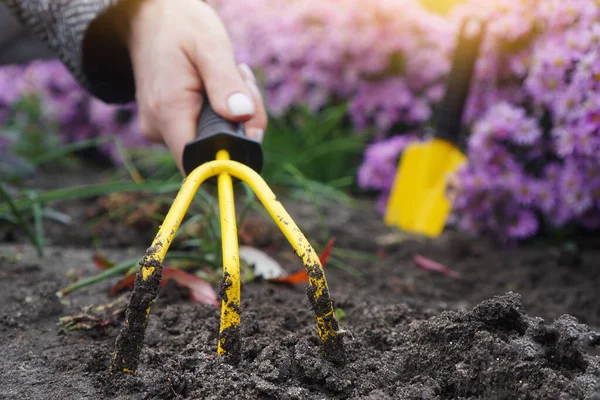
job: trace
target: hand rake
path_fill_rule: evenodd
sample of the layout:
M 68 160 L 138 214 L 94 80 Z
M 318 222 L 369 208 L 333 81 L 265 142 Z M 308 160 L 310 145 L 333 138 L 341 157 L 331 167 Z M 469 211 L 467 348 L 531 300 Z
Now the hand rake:
M 204 96 L 203 108 L 199 118 L 197 138 L 185 146 L 183 157 L 183 165 L 187 176 L 152 244 L 141 261 L 123 326 L 118 336 L 110 370 L 111 374 L 118 372 L 136 374 L 138 363 L 151 306 L 157 294 L 162 277 L 163 260 L 200 184 L 216 176 L 222 240 L 223 274 L 221 285 L 221 320 L 216 354 L 226 357 L 229 361 L 236 362 L 240 355 L 240 325 L 241 321 L 240 298 L 240 274 L 237 231 L 232 178 L 243 181 L 250 186 L 302 261 L 309 277 L 308 298 L 316 317 L 322 352 L 325 358 L 334 362 L 343 362 L 344 354 L 341 331 L 335 315 L 325 275 L 317 254 L 266 183 L 259 174 L 262 167 L 263 156 L 261 145 L 246 136 L 242 125 L 229 122 L 214 112 L 209 103 L 208 98 Z

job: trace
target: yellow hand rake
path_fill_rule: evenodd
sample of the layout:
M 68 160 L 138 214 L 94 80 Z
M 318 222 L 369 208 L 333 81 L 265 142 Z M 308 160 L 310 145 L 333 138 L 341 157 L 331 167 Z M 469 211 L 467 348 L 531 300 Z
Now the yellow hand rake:
M 204 105 L 199 120 L 197 138 L 186 145 L 183 156 L 184 166 L 187 176 L 152 244 L 141 261 L 123 326 L 117 338 L 110 372 L 136 373 L 143 340 L 152 302 L 156 297 L 162 277 L 163 260 L 189 206 L 200 185 L 211 178 L 217 177 L 217 183 L 222 240 L 223 274 L 221 285 L 221 317 L 217 353 L 233 362 L 239 360 L 241 315 L 240 304 L 240 274 L 236 220 L 232 177 L 245 182 L 250 186 L 302 261 L 309 277 L 308 298 L 316 316 L 318 332 L 324 357 L 332 362 L 341 362 L 345 359 L 340 328 L 335 316 L 332 302 L 323 268 L 315 251 L 266 183 L 259 174 L 262 167 L 263 156 L 260 144 L 246 136 L 242 125 L 229 122 L 215 113 L 204 95 Z

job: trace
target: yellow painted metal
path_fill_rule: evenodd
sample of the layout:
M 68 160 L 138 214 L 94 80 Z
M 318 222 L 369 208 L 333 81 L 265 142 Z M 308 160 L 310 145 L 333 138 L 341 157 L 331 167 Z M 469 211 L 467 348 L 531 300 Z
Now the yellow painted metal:
M 162 229 L 167 225 L 176 230 L 178 226 L 174 224 L 176 215 L 179 224 L 189 206 L 189 202 L 202 182 L 209 178 L 223 173 L 247 183 L 256 194 L 258 198 L 274 220 L 297 254 L 301 258 L 309 276 L 309 288 L 310 300 L 315 310 L 319 335 L 323 344 L 336 342 L 339 331 L 339 326 L 334 314 L 333 304 L 330 297 L 328 286 L 323 268 L 314 249 L 286 211 L 273 192 L 261 176 L 254 170 L 239 162 L 228 160 L 216 160 L 201 165 L 189 174 L 172 207 L 173 211 L 173 221 L 168 219 L 170 211 L 161 230 L 165 230 L 165 235 L 170 228 Z M 235 258 L 239 260 L 236 238 L 235 249 Z M 235 223 L 235 218 L 229 218 L 229 222 Z M 221 193 L 219 195 L 221 203 Z
M 140 282 L 148 282 L 154 273 L 163 272 L 161 266 L 171 243 L 186 213 L 197 190 L 202 183 L 213 176 L 218 176 L 218 186 L 224 275 L 222 285 L 223 296 L 218 348 L 219 355 L 237 352 L 239 344 L 240 307 L 240 282 L 239 257 L 232 177 L 245 182 L 250 186 L 283 233 L 302 261 L 309 277 L 309 300 L 316 315 L 318 331 L 326 357 L 340 361 L 343 357 L 340 328 L 334 313 L 333 306 L 323 268 L 315 251 L 266 183 L 257 172 L 241 163 L 229 159 L 229 154 L 225 151 L 219 151 L 216 160 L 203 164 L 190 173 L 186 178 L 152 244 L 141 263 L 142 267 Z M 138 343 L 132 359 L 126 361 L 121 355 L 127 353 L 117 345 L 113 364 L 121 371 L 135 373 L 142 343 Z M 151 300 L 145 310 L 146 319 L 150 311 Z
M 417 143 L 406 148 L 400 159 L 394 181 L 388 201 L 384 218 L 384 222 L 388 225 L 396 225 L 403 228 L 408 227 L 411 219 L 411 212 L 416 209 L 418 194 L 417 189 L 422 181 L 422 162 L 425 151 L 425 144 Z M 410 192 L 405 191 L 407 187 L 411 188 Z
M 121 372 L 136 375 L 137 367 L 148 319 L 153 301 L 157 294 L 162 275 L 162 263 L 176 232 L 179 227 L 200 184 L 207 179 L 215 175 L 215 171 L 208 166 L 196 170 L 194 176 L 185 180 L 153 242 L 140 263 L 141 267 L 140 273 L 136 280 L 129 306 L 126 312 L 126 319 L 116 341 L 115 350 L 109 373 Z
M 441 234 L 445 226 L 447 218 L 451 210 L 451 202 L 445 197 L 448 175 L 457 170 L 467 159 L 454 144 L 438 138 L 429 141 L 408 146 L 401 158 L 386 209 L 384 221 L 387 225 L 399 227 L 404 230 L 432 237 L 436 237 Z
M 221 317 L 218 346 L 218 354 L 223 355 L 230 352 L 236 352 L 239 345 L 239 338 L 241 286 L 236 218 L 232 180 L 230 174 L 222 171 L 218 176 L 218 193 L 220 217 L 223 264 L 222 298 Z M 225 161 L 229 160 L 228 151 L 222 150 L 216 154 L 216 160 Z
M 200 185 L 205 181 L 218 173 L 209 164 L 204 164 L 196 169 L 184 182 L 162 224 L 145 258 L 152 262 L 145 264 L 163 263 L 165 256 L 174 237 Z M 148 266 L 146 270 L 142 267 L 142 276 L 145 281 L 154 273 L 154 267 Z
M 318 256 L 308 241 L 266 183 L 255 171 L 239 163 L 232 174 L 247 183 L 255 193 L 267 211 L 274 220 L 297 254 L 301 259 L 309 277 L 309 299 L 316 315 L 318 330 L 321 341 L 326 349 L 326 353 L 332 348 L 337 348 L 338 342 L 339 326 L 335 316 L 324 271 Z

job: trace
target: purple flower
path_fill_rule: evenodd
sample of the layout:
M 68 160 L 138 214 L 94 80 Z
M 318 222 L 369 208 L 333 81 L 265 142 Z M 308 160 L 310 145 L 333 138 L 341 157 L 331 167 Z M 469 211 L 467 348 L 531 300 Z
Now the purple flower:
M 478 192 L 485 191 L 491 188 L 492 183 L 489 176 L 485 174 L 485 171 L 477 170 L 471 170 L 467 173 L 460 175 L 461 179 L 460 188 L 465 192 Z
M 564 204 L 560 202 L 557 202 L 552 210 L 546 216 L 550 222 L 554 227 L 561 227 L 563 226 L 572 220 L 573 216 L 572 210 Z
M 507 229 L 507 233 L 509 237 L 519 239 L 523 239 L 534 235 L 537 231 L 539 227 L 538 221 L 534 213 L 528 210 L 523 209 L 519 211 L 511 218 L 509 220 Z
M 582 171 L 583 169 L 581 164 L 580 164 L 571 161 L 566 163 L 561 172 L 558 183 L 558 188 L 561 194 L 561 198 L 567 208 L 568 207 L 573 215 L 580 215 L 586 212 L 593 204 L 591 194 L 587 188 Z
M 416 100 L 409 109 L 408 114 L 408 121 L 413 122 L 421 122 L 426 121 L 430 118 L 432 113 L 429 105 L 426 101 L 422 100 Z
M 595 127 L 596 129 L 600 129 L 600 95 L 596 94 L 595 96 L 591 98 L 584 104 L 583 117 L 584 121 L 591 126 Z
M 570 155 L 574 152 L 576 145 L 575 137 L 570 131 L 563 127 L 559 126 L 552 129 L 552 136 L 554 141 L 557 154 L 562 157 L 566 157 Z
M 433 86 L 426 91 L 426 98 L 430 101 L 436 103 L 440 101 L 441 101 L 444 96 L 445 92 L 445 86 L 441 84 L 440 84 Z
M 566 85 L 564 71 L 557 68 L 555 69 L 545 68 L 545 66 L 541 66 L 532 70 L 525 83 L 528 92 L 536 102 L 546 105 L 556 102 L 558 97 L 564 92 Z
M 479 221 L 467 214 L 468 215 L 461 216 L 458 220 L 458 225 L 459 229 L 470 234 L 475 235 L 480 234 L 482 230 L 478 223 Z
M 366 150 L 364 160 L 358 171 L 358 183 L 361 188 L 365 188 L 387 190 L 391 188 L 397 168 L 398 159 L 402 151 L 410 142 L 414 140 L 414 137 L 406 135 L 399 135 L 383 141 L 377 142 L 369 146 Z
M 512 138 L 513 142 L 520 145 L 526 145 L 530 146 L 536 144 L 534 143 L 541 138 L 542 134 L 541 130 L 536 120 L 529 118 L 530 119 L 525 119 L 518 125 Z
M 579 105 L 583 102 L 584 92 L 580 88 L 576 88 L 575 85 L 571 85 L 562 95 L 556 98 L 554 104 L 550 106 L 554 114 L 554 120 L 559 123 L 567 123 L 571 122 L 571 116 L 576 112 Z
M 539 187 L 539 183 L 528 177 L 522 176 L 520 180 L 514 186 L 514 196 L 518 203 L 522 205 L 529 206 L 533 204 L 538 196 L 537 191 Z
M 325 0 L 317 3 L 309 0 L 298 0 L 291 3 L 284 0 L 260 0 L 251 4 L 240 4 L 227 0 L 221 0 L 216 7 L 228 29 L 240 60 L 263 71 L 267 92 L 267 102 L 273 114 L 280 114 L 297 104 L 308 104 L 313 110 L 332 100 L 344 100 L 351 104 L 353 122 L 359 127 L 375 124 L 383 134 L 397 123 L 420 123 L 429 118 L 431 99 L 426 95 L 429 89 L 440 84 L 449 67 L 448 49 L 452 47 L 452 41 L 444 39 L 453 37 L 455 27 L 450 21 L 425 11 L 418 0 L 374 0 L 366 8 L 361 0 L 350 0 L 342 5 L 338 0 Z M 413 105 L 412 98 L 420 99 L 419 105 Z
M 538 206 L 540 210 L 546 214 L 550 213 L 556 205 L 557 201 L 556 197 L 557 197 L 555 186 L 552 182 L 543 181 L 539 181 L 534 185 L 536 186 L 534 191 L 535 195 L 534 203 Z

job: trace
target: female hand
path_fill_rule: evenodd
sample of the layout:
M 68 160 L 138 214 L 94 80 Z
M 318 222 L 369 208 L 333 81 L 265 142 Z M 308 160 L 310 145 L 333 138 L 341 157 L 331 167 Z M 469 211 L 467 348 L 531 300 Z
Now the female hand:
M 261 142 L 267 123 L 266 112 L 252 71 L 245 65 L 236 66 L 231 44 L 225 28 L 214 10 L 205 2 L 198 0 L 144 0 L 131 18 L 127 40 L 132 61 L 136 85 L 136 93 L 142 134 L 152 141 L 166 143 L 183 174 L 182 157 L 184 145 L 195 137 L 197 121 L 202 105 L 201 92 L 206 91 L 213 109 L 224 118 L 236 122 L 244 122 L 247 135 Z

